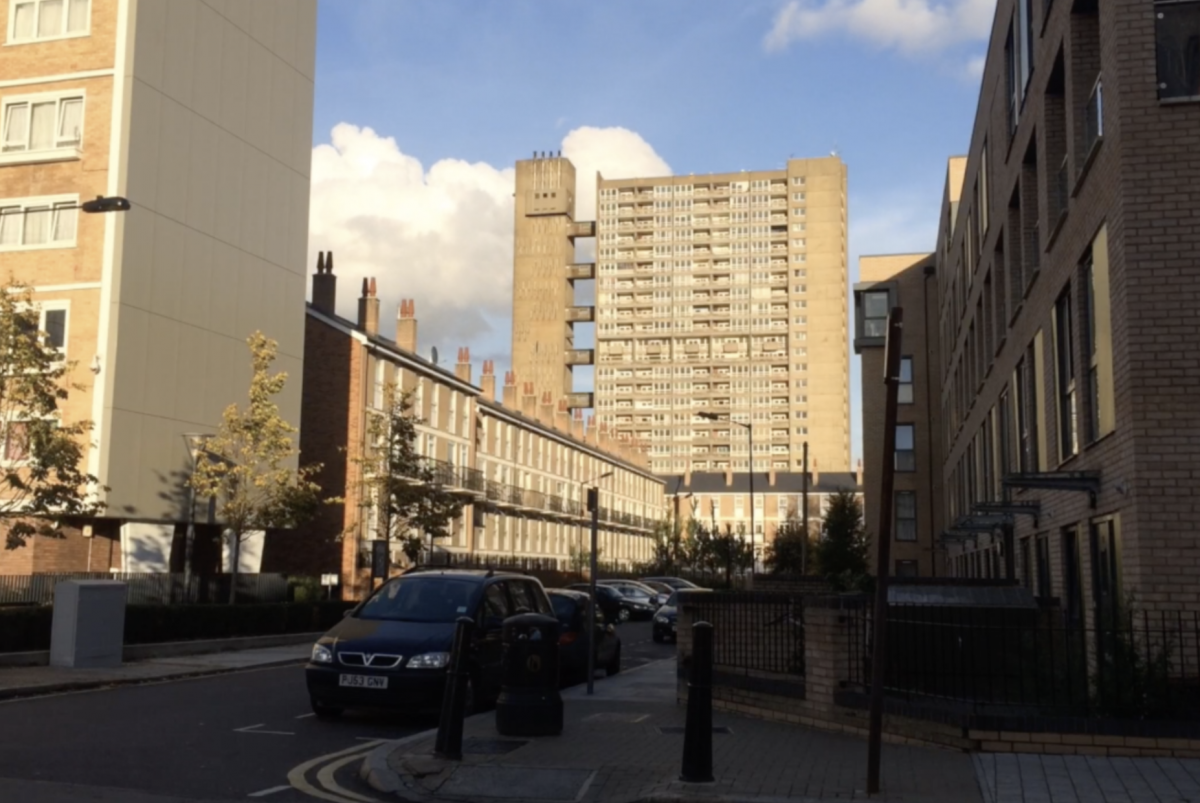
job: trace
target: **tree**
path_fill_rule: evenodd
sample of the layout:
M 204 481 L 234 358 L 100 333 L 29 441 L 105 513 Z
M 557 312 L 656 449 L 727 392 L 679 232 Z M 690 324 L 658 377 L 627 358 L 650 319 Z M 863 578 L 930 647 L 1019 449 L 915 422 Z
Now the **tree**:
M 568 564 L 570 572 L 581 575 L 581 576 L 590 570 L 591 560 L 591 550 L 584 548 L 577 548 L 573 545 L 569 545 Z M 603 553 L 603 549 L 598 546 L 596 555 L 598 563 Z
M 81 468 L 92 423 L 88 420 L 62 421 L 61 409 L 70 391 L 82 389 L 65 381 L 75 364 L 65 361 L 59 347 L 63 333 L 62 318 L 47 316 L 46 331 L 41 330 L 39 309 L 34 305 L 30 289 L 12 279 L 0 291 L 0 440 L 4 464 L 0 471 L 0 517 L 6 524 L 6 549 L 20 549 L 31 536 L 62 537 L 62 529 L 70 520 L 96 517 L 105 509 L 95 491 L 104 489 L 96 478 Z
M 678 517 L 671 512 L 667 518 L 656 523 L 654 532 L 655 544 L 650 563 L 646 568 L 647 574 L 674 574 L 684 561 L 686 551 L 683 536 L 683 529 Z
M 716 532 L 706 539 L 706 548 L 709 554 L 709 561 L 714 567 L 723 570 L 727 587 L 732 587 L 732 577 L 734 570 L 745 570 L 753 565 L 753 550 L 746 538 L 744 525 L 739 525 L 738 532 L 734 532 L 732 525 L 727 523 L 724 532 Z
M 854 590 L 865 590 L 870 580 L 868 564 L 869 538 L 864 527 L 861 506 L 857 497 L 853 492 L 841 490 L 831 498 L 824 520 L 823 536 L 816 546 L 815 555 L 820 573 L 839 591 Z
M 242 409 L 235 402 L 226 408 L 216 434 L 207 440 L 189 483 L 199 497 L 216 499 L 217 515 L 232 543 L 230 603 L 235 603 L 241 542 L 251 533 L 278 528 L 294 528 L 311 517 L 321 502 L 321 488 L 310 478 L 322 469 L 319 464 L 292 469 L 288 464 L 299 454 L 295 444 L 297 429 L 281 417 L 275 399 L 285 386 L 288 374 L 270 372 L 277 353 L 277 343 L 256 331 L 248 340 L 253 373 L 249 388 L 249 403 Z
M 425 548 L 424 539 L 428 537 L 431 547 L 435 539 L 449 537 L 449 524 L 463 514 L 464 500 L 447 490 L 444 469 L 418 453 L 418 426 L 424 422 L 413 412 L 411 393 L 404 392 L 393 383 L 385 386 L 382 413 L 371 413 L 367 426 L 368 446 L 363 455 L 356 459 L 361 471 L 368 499 L 375 508 L 377 532 L 389 541 L 400 541 L 405 555 L 415 564 Z
M 771 572 L 777 574 L 806 574 L 811 567 L 811 562 L 806 559 L 815 552 L 815 547 L 809 534 L 805 530 L 803 522 L 793 514 L 777 530 L 772 543 L 767 546 L 764 563 Z

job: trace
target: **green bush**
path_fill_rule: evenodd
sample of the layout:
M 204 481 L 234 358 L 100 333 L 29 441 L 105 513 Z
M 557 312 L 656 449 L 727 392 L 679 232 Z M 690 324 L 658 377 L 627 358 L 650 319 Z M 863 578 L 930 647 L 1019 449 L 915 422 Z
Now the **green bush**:
M 324 601 L 311 603 L 272 603 L 237 605 L 127 605 L 124 636 L 126 644 L 138 644 L 324 631 L 332 626 L 356 603 L 341 601 Z M 52 606 L 0 609 L 0 652 L 44 650 L 49 648 L 52 617 Z

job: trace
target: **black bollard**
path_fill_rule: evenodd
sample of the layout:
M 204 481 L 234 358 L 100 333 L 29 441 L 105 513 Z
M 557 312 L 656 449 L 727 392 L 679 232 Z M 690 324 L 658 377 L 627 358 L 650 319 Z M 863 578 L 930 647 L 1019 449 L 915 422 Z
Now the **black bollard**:
M 457 761 L 462 759 L 463 724 L 466 689 L 469 672 L 466 665 L 469 639 L 475 624 L 469 617 L 460 617 L 457 621 L 456 631 L 447 674 L 447 679 L 435 745 L 435 755 L 445 759 Z
M 692 659 L 689 675 L 689 683 L 681 781 L 689 783 L 710 783 L 714 781 L 712 755 L 712 690 L 713 626 L 706 622 L 698 622 L 692 625 L 693 642 Z

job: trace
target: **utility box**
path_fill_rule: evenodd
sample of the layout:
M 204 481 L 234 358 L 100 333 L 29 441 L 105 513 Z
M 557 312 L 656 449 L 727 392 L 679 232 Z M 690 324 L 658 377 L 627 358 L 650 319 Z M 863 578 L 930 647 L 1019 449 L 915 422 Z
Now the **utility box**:
M 69 580 L 58 583 L 55 587 L 50 656 L 50 666 L 77 668 L 95 668 L 120 666 L 122 662 L 124 621 L 127 592 L 126 583 L 112 581 Z

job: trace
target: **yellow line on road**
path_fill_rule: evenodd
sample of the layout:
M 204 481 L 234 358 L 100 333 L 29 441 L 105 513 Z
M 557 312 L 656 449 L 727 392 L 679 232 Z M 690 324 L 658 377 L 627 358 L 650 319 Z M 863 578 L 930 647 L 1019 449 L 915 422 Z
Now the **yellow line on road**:
M 317 774 L 317 781 L 326 791 L 363 803 L 378 803 L 378 799 L 364 796 L 340 787 L 335 778 L 335 774 L 340 768 L 353 761 L 362 759 L 364 755 L 354 754 L 325 765 Z
M 336 803 L 361 803 L 361 799 L 357 799 L 333 794 L 320 790 L 307 781 L 306 776 L 309 771 L 326 762 L 347 756 L 354 757 L 364 757 L 371 749 L 387 740 L 380 739 L 372 742 L 364 742 L 345 749 L 314 758 L 299 765 L 289 771 L 287 778 L 292 787 L 310 796 Z

